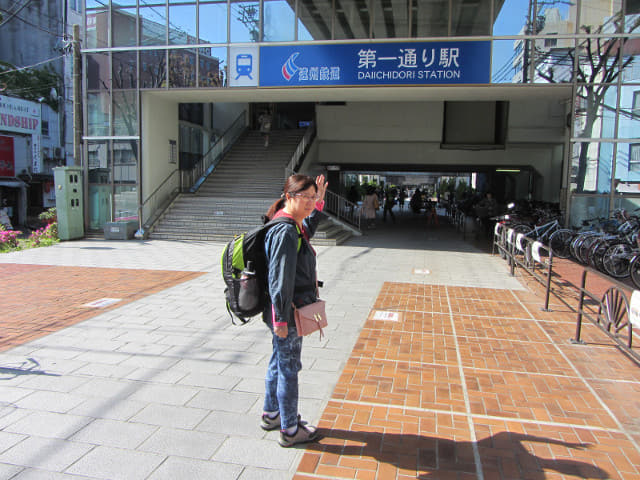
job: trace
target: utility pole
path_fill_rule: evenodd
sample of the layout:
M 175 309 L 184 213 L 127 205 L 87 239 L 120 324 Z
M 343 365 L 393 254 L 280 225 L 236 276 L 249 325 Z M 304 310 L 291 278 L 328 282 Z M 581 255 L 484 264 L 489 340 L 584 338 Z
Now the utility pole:
M 81 97 L 82 93 L 81 84 L 81 65 L 80 48 L 79 25 L 74 23 L 73 28 L 73 112 L 74 134 L 74 166 L 81 166 L 82 152 L 81 144 L 82 140 L 82 120 Z

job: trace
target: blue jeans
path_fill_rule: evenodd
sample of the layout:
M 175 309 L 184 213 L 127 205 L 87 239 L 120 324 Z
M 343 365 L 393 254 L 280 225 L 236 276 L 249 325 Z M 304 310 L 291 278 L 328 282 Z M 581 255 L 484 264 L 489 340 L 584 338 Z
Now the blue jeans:
M 295 326 L 289 326 L 287 338 L 281 338 L 272 333 L 272 339 L 273 351 L 268 366 L 265 383 L 266 387 L 264 411 L 270 412 L 279 411 L 281 418 L 281 429 L 291 428 L 297 425 L 298 405 L 298 373 L 301 369 L 301 359 L 302 337 L 298 336 Z

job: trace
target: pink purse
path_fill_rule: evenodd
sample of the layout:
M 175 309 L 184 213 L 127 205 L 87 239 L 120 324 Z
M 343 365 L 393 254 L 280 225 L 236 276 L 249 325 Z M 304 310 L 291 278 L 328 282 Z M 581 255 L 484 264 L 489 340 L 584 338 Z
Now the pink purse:
M 325 301 L 319 300 L 311 304 L 298 308 L 294 306 L 294 315 L 298 336 L 305 336 L 319 330 L 320 334 L 319 338 L 322 339 L 324 335 L 322 328 L 328 326 L 325 308 Z

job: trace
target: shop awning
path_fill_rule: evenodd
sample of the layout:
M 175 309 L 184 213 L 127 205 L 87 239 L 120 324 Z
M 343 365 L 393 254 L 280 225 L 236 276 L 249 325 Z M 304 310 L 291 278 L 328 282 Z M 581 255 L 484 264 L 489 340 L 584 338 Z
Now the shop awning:
M 28 186 L 26 183 L 19 179 L 15 178 L 0 178 L 0 186 L 16 188 L 25 188 Z

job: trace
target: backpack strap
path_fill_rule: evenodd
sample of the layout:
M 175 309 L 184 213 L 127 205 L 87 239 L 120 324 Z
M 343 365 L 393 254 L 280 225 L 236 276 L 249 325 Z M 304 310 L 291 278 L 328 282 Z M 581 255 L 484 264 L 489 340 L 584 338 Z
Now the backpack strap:
M 293 219 L 289 217 L 282 216 L 271 220 L 266 223 L 265 226 L 270 227 L 276 224 L 281 223 L 286 223 L 291 224 L 295 226 L 298 233 L 298 239 L 297 252 L 300 252 L 302 241 L 303 235 L 301 230 L 297 223 Z

